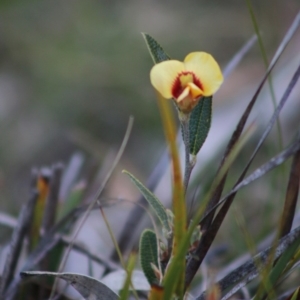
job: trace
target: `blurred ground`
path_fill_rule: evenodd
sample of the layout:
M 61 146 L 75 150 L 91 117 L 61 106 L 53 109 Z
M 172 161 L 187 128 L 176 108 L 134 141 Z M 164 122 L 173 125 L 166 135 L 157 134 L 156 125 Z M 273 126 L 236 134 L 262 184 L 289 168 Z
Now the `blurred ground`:
M 147 177 L 163 146 L 163 136 L 154 94 L 149 81 L 149 73 L 152 63 L 140 32 L 147 32 L 157 39 L 172 58 L 183 59 L 188 52 L 200 50 L 211 52 L 223 66 L 254 33 L 246 2 L 234 0 L 228 1 L 140 1 L 136 0 L 120 1 L 79 1 L 53 0 L 43 1 L 28 0 L 24 1 L 0 1 L 0 125 L 1 129 L 0 150 L 0 209 L 16 212 L 28 188 L 30 167 L 48 165 L 58 161 L 66 162 L 74 152 L 80 149 L 90 156 L 89 150 L 79 141 L 78 134 L 91 137 L 95 144 L 118 149 L 130 114 L 135 117 L 134 129 L 124 159 L 135 165 L 142 176 Z M 255 12 L 263 37 L 269 59 L 274 53 L 279 42 L 299 9 L 299 2 L 295 0 L 279 1 L 252 1 Z M 258 82 L 265 68 L 257 45 L 216 96 L 215 105 L 228 106 L 231 102 L 231 92 Z M 99 154 L 104 156 L 106 152 L 99 150 Z

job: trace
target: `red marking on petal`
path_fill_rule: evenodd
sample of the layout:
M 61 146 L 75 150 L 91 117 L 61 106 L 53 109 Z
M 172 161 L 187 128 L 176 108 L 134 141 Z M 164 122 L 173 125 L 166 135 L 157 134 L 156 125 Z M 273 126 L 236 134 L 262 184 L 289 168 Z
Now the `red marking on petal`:
M 201 82 L 195 75 L 194 73 L 193 75 L 193 83 L 197 86 L 203 91 L 204 91 L 204 90 L 203 86 Z
M 191 74 L 193 78 L 193 83 L 197 86 L 203 91 L 203 86 L 199 79 L 195 76 L 195 74 L 189 71 L 185 71 L 180 73 L 179 73 L 174 81 L 173 85 L 172 86 L 171 92 L 174 98 L 177 99 L 181 94 L 185 88 L 187 86 L 182 86 L 180 79 L 181 75 L 186 75 Z
M 180 78 L 179 80 L 180 75 L 178 75 L 175 80 L 172 87 L 172 91 L 171 92 L 174 98 L 177 99 L 181 93 L 182 93 L 183 89 L 181 85 Z

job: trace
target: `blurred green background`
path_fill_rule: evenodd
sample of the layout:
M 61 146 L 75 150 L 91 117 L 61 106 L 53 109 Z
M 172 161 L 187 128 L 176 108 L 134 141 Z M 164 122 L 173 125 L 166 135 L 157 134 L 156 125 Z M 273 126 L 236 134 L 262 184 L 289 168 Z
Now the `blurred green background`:
M 27 194 L 31 167 L 48 165 L 58 161 L 67 162 L 71 155 L 79 149 L 86 150 L 77 135 L 87 136 L 97 143 L 116 149 L 120 146 L 130 114 L 135 117 L 134 129 L 125 156 L 134 163 L 141 173 L 147 177 L 163 146 L 163 135 L 154 93 L 149 81 L 149 73 L 152 62 L 140 33 L 147 32 L 160 42 L 171 57 L 182 60 L 187 53 L 200 50 L 211 52 L 223 67 L 243 44 L 253 35 L 254 30 L 245 1 L 231 0 L 227 1 L 219 0 L 185 1 L 129 0 L 125 1 L 59 0 L 38 1 L 34 0 L 5 1 L 0 1 L 0 124 L 1 128 L 0 151 L 0 210 L 12 210 L 16 213 Z M 269 58 L 271 57 L 299 8 L 299 0 L 257 0 L 252 2 Z M 263 75 L 264 66 L 258 46 L 255 46 L 243 63 L 249 73 L 241 75 L 247 78 L 256 66 Z M 230 104 L 230 91 L 238 89 L 232 81 L 220 91 L 218 98 Z

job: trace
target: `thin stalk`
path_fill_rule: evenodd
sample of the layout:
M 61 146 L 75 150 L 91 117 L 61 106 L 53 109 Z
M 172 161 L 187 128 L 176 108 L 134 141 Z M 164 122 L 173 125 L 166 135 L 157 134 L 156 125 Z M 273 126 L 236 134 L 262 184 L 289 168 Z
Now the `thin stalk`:
M 115 168 L 119 162 L 123 154 L 128 141 L 130 136 L 131 131 L 133 124 L 133 118 L 132 115 L 129 119 L 128 125 L 122 143 L 115 159 L 114 160 L 112 165 L 102 183 L 91 202 L 89 204 L 81 220 L 80 221 L 78 228 L 76 229 L 74 233 L 73 238 L 62 259 L 59 266 L 58 270 L 59 274 L 64 267 L 66 263 L 68 256 L 70 253 L 74 243 L 75 243 L 75 240 L 87 219 L 94 206 L 97 202 L 99 199 L 106 184 L 110 178 Z M 51 293 L 49 298 L 50 300 L 54 298 L 54 294 L 56 290 L 58 283 L 56 279 L 52 287 Z
M 250 0 L 246 0 L 246 1 L 250 15 L 253 26 L 258 39 L 258 42 L 262 56 L 266 69 L 268 68 L 269 64 L 266 52 L 261 35 L 259 28 L 254 12 L 251 1 Z M 277 104 L 276 96 L 275 95 L 272 77 L 271 73 L 268 77 L 268 81 L 270 90 L 271 97 L 274 110 L 275 111 Z M 283 147 L 282 126 L 279 117 L 276 124 L 277 125 L 278 141 L 279 149 L 280 151 L 284 148 Z
M 101 214 L 108 230 L 109 234 L 111 238 L 115 248 L 118 254 L 120 261 L 121 264 L 124 270 L 126 271 L 127 275 L 127 276 L 131 277 L 132 270 L 130 271 L 131 266 L 130 266 L 132 262 L 130 264 L 131 258 L 129 258 L 129 262 L 127 267 L 125 264 L 122 254 L 118 245 L 118 243 L 112 230 L 108 220 L 101 205 L 101 204 L 100 200 L 97 200 L 97 202 L 99 206 Z M 131 281 L 131 278 L 129 278 L 130 283 L 128 284 L 131 286 L 134 297 L 138 300 L 139 298 L 135 289 Z
M 180 112 L 179 113 L 179 119 L 181 124 L 183 139 L 184 144 L 185 148 L 185 162 L 184 183 L 184 188 L 186 194 L 191 174 L 196 162 L 196 158 L 194 155 L 192 159 L 191 160 L 190 153 L 190 143 L 189 126 L 190 114 L 184 114 Z

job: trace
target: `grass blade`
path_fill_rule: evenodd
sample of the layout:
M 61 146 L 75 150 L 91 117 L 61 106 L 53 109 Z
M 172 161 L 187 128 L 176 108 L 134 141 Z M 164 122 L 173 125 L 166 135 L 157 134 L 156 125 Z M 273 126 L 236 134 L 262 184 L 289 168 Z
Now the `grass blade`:
M 264 77 L 258 87 L 254 95 L 249 103 L 238 124 L 229 142 L 220 165 L 219 170 L 220 170 L 226 159 L 231 150 L 239 138 L 243 130 L 249 115 L 257 99 L 259 94 L 265 83 L 269 75 L 275 66 L 280 57 L 295 33 L 298 28 L 300 24 L 300 11 L 295 18 L 293 22 L 278 48 Z M 207 207 L 205 214 L 207 217 L 202 221 L 201 226 L 204 230 L 208 228 L 211 223 L 212 219 L 211 211 L 214 206 L 219 202 L 223 189 L 227 174 L 225 174 L 223 179 L 220 182 L 216 189 L 214 194 Z M 276 117 L 272 118 L 270 122 L 271 126 L 268 126 L 265 133 L 262 137 L 253 153 L 253 154 L 249 162 L 239 180 L 240 182 L 245 175 L 257 152 L 260 148 L 262 144 L 272 127 L 275 120 L 280 110 L 276 113 L 276 110 L 273 115 L 274 116 L 276 115 Z
M 123 288 L 120 292 L 120 300 L 125 300 L 129 299 L 130 287 L 132 285 L 131 280 L 132 273 L 134 269 L 136 258 L 137 257 L 133 254 L 131 254 L 129 258 L 126 270 L 127 270 L 127 275 Z
M 101 185 L 96 193 L 94 198 L 89 205 L 82 218 L 78 227 L 73 236 L 73 241 L 69 246 L 65 253 L 63 258 L 60 264 L 59 271 L 63 268 L 65 264 L 72 247 L 72 245 L 76 238 L 83 225 L 86 221 L 91 211 L 98 200 L 106 184 L 110 178 L 112 174 L 113 171 L 117 165 L 124 151 L 128 141 L 133 124 L 133 117 L 130 117 L 123 141 L 110 169 L 103 181 Z M 56 280 L 54 285 L 53 290 L 55 290 L 57 282 L 56 283 Z M 50 298 L 50 300 L 52 296 L 51 294 Z
M 259 28 L 254 12 L 251 2 L 251 0 L 246 0 L 248 8 L 256 35 L 258 39 L 258 42 L 262 56 L 266 68 L 267 70 L 268 65 L 268 61 L 266 51 L 263 42 L 260 32 Z M 276 107 L 276 103 L 277 103 L 276 99 L 273 85 L 271 75 L 268 78 L 269 88 L 270 88 L 272 103 L 275 111 Z M 282 131 L 281 126 L 279 118 L 277 122 L 278 126 L 278 132 L 279 144 L 281 150 L 282 148 Z
M 212 243 L 215 236 L 216 236 L 218 229 L 211 226 L 205 231 L 202 227 L 201 229 L 203 233 L 201 237 L 200 241 L 196 249 L 189 258 L 187 264 L 185 283 L 187 289 L 195 275 L 198 270 Z M 253 127 L 250 127 L 248 131 L 242 137 L 233 147 L 228 156 L 225 162 L 218 173 L 216 178 L 211 189 L 206 197 L 204 198 L 203 205 L 206 205 L 208 200 L 212 199 L 211 197 L 215 190 L 215 186 L 220 186 L 220 182 L 224 181 L 224 174 L 227 174 L 229 168 L 239 152 L 243 146 L 250 136 L 252 132 Z M 199 215 L 200 211 L 200 208 L 194 217 L 194 219 L 200 221 L 200 225 L 202 223 L 199 219 L 204 215 Z M 210 231 L 211 234 L 208 234 L 209 229 Z M 194 227 L 194 224 L 189 227 Z
M 274 251 L 274 247 L 270 247 L 265 250 L 261 252 L 241 266 L 236 269 L 232 272 L 226 276 L 217 283 L 221 289 L 222 293 L 225 294 L 222 298 L 222 300 L 228 299 L 236 292 L 250 281 L 257 277 L 259 273 L 264 266 L 267 262 L 270 252 Z M 294 242 L 299 240 L 300 236 L 300 227 L 298 227 L 285 236 L 284 238 L 280 239 L 278 245 L 275 250 L 275 259 L 279 258 L 279 257 L 289 249 Z M 195 299 L 197 300 L 205 300 L 205 292 Z
M 280 102 L 270 120 L 263 134 L 249 160 L 247 164 L 235 185 L 235 187 L 226 197 L 226 202 L 221 209 L 215 219 L 213 225 L 207 222 L 212 220 L 212 214 L 205 223 L 207 230 L 203 237 L 203 243 L 211 245 L 212 241 L 220 227 L 235 197 L 238 186 L 238 189 L 246 184 L 251 183 L 246 181 L 242 181 L 251 164 L 255 156 L 263 143 L 278 117 L 280 112 L 287 100 L 296 83 L 299 78 L 300 74 L 300 65 L 299 65 L 282 98 Z M 273 164 L 278 165 L 282 163 L 282 157 L 276 157 L 268 163 L 265 167 L 265 173 L 273 168 Z M 220 201 L 218 201 L 218 205 L 216 205 L 206 214 L 208 215 L 216 209 L 220 204 L 224 202 L 224 198 Z M 200 242 L 197 250 L 202 251 L 207 248 L 203 246 L 204 245 Z M 285 152 L 281 154 L 283 157 L 283 161 L 285 160 L 287 155 Z M 220 194 L 220 188 L 219 186 L 216 193 Z M 261 174 L 255 174 L 254 177 L 258 175 L 261 176 Z M 289 151 L 287 156 L 291 155 Z M 242 186 L 240 182 L 244 182 Z M 196 265 L 200 262 L 195 262 Z M 254 180 L 258 178 L 252 178 Z M 210 202 L 211 205 L 214 202 Z M 263 170 L 259 170 L 258 173 L 261 171 Z M 297 148 L 297 146 L 293 145 Z M 292 154 L 294 153 L 292 150 Z
M 265 281 L 269 283 L 270 290 L 266 290 L 265 289 L 265 293 L 270 294 L 271 290 L 275 288 L 277 282 L 284 273 L 284 271 L 289 262 L 293 257 L 298 249 L 300 244 L 300 239 L 298 238 L 292 243 L 282 255 L 279 259 L 276 264 L 272 270 L 268 279 Z M 257 298 L 260 299 L 262 298 Z
M 225 68 L 224 67 L 223 74 L 224 78 L 227 78 L 230 74 L 237 66 L 242 60 L 244 57 L 246 55 L 256 42 L 257 40 L 257 36 L 254 35 L 240 50 L 236 53 L 228 63 Z
M 279 237 L 282 237 L 289 233 L 291 229 L 295 214 L 296 207 L 298 196 L 299 191 L 300 173 L 300 151 L 295 153 L 292 163 L 289 179 L 284 206 L 281 219 L 281 226 L 280 230 Z
M 219 204 L 215 207 L 213 208 L 215 209 L 220 205 L 226 201 L 231 196 L 237 192 L 238 190 L 263 176 L 270 171 L 284 162 L 291 156 L 295 154 L 300 148 L 300 138 L 298 137 L 295 142 L 292 143 L 289 147 L 284 150 L 279 154 L 271 159 L 266 163 L 257 169 L 238 184 L 226 195 L 220 200 Z

